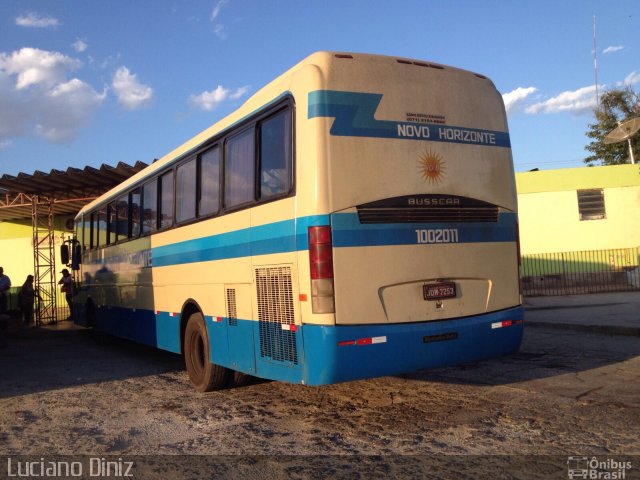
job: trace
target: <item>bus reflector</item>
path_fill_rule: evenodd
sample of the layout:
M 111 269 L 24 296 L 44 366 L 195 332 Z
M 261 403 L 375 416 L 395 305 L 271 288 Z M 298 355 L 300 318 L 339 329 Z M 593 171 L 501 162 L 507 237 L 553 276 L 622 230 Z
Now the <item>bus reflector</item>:
M 361 346 L 376 344 L 383 343 L 387 342 L 387 336 L 380 336 L 378 337 L 373 337 L 361 338 L 356 340 L 352 340 L 342 341 L 338 342 L 338 346 L 350 346 L 354 345 Z
M 309 253 L 311 286 L 312 313 L 335 313 L 333 276 L 333 262 L 332 251 L 331 226 L 316 226 L 308 228 Z
M 491 327 L 492 329 L 496 329 L 505 327 L 509 327 L 515 325 L 521 324 L 524 322 L 521 320 L 505 320 L 507 321 L 497 322 L 491 323 Z

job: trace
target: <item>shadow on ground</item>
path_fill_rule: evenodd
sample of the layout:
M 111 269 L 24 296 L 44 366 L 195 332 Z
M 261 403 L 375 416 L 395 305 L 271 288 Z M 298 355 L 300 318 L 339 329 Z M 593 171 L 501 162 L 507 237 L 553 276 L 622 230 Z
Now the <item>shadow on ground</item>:
M 622 362 L 640 356 L 640 343 L 636 337 L 595 333 L 588 333 L 537 326 L 526 328 L 521 348 L 517 353 L 503 357 L 475 363 L 422 371 L 402 376 L 410 379 L 440 382 L 482 385 L 504 385 L 526 381 L 586 371 Z
M 181 356 L 164 351 L 138 344 L 116 339 L 108 343 L 100 344 L 94 338 L 91 330 L 73 326 L 70 322 L 61 322 L 55 326 L 37 327 L 25 330 L 8 337 L 0 349 L 0 363 L 5 367 L 0 370 L 0 398 L 4 398 L 86 384 L 90 384 L 165 373 L 184 369 L 184 364 Z
M 0 399 L 75 386 L 128 379 L 184 370 L 182 356 L 123 340 L 116 340 L 106 344 L 96 343 L 91 331 L 63 322 L 57 326 L 34 328 L 10 338 L 0 350 L 0 363 L 6 367 L 0 370 Z M 538 327 L 525 328 L 523 344 L 519 352 L 505 357 L 457 366 L 427 370 L 399 376 L 408 379 L 474 385 L 502 385 L 590 370 L 624 361 L 640 355 L 640 343 L 633 337 L 583 333 Z M 185 385 L 189 384 L 185 372 Z

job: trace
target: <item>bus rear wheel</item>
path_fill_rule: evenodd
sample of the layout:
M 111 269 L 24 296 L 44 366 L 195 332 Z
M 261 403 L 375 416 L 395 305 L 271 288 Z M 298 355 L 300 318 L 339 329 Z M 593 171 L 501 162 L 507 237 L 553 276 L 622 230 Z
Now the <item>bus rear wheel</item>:
M 223 388 L 228 385 L 231 375 L 231 371 L 224 367 L 210 363 L 210 344 L 203 316 L 199 312 L 191 315 L 188 319 L 184 337 L 184 353 L 186 368 L 190 379 L 196 390 L 203 392 L 207 392 Z

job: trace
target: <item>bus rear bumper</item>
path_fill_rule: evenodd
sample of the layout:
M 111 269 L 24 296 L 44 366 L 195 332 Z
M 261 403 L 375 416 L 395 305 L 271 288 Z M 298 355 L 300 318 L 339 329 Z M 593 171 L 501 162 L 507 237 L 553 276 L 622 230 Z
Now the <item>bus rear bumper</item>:
M 321 385 L 352 380 L 412 372 L 423 369 L 440 367 L 477 361 L 515 353 L 520 348 L 523 332 L 523 308 L 519 306 L 505 310 L 461 319 L 404 324 L 363 325 L 355 326 L 326 326 L 304 325 L 302 329 L 305 354 L 303 380 L 306 385 Z

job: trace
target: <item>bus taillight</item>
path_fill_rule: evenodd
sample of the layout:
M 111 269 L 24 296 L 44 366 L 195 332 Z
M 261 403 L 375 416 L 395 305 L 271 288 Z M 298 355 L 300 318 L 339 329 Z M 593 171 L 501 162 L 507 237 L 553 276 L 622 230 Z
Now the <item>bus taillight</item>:
M 331 226 L 308 227 L 311 286 L 312 308 L 313 313 L 334 313 L 335 309 L 334 304 L 333 263 L 331 232 Z

